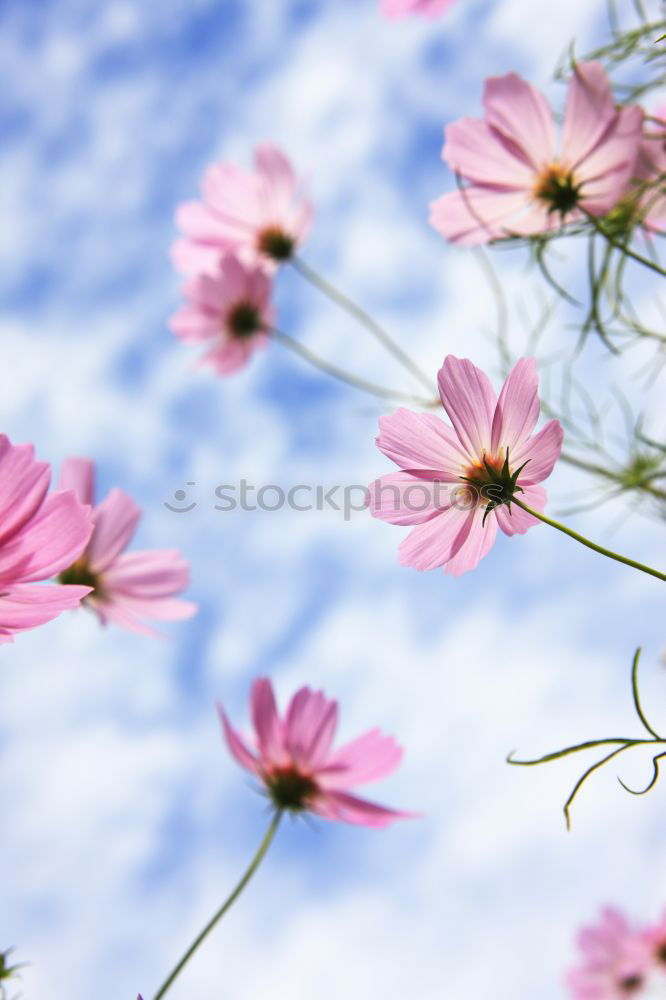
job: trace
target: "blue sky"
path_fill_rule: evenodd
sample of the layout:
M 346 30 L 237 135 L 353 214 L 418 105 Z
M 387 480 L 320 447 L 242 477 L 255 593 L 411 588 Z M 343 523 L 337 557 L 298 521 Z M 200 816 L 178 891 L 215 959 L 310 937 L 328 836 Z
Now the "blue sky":
M 403 767 L 375 793 L 378 801 L 424 812 L 424 819 L 377 833 L 323 824 L 285 826 L 255 885 L 172 990 L 174 999 L 228 995 L 237 1000 L 363 997 L 471 1000 L 563 997 L 562 971 L 571 960 L 574 929 L 608 900 L 650 919 L 663 905 L 662 788 L 642 800 L 626 797 L 609 770 L 590 785 L 567 836 L 559 809 L 581 767 L 575 762 L 523 773 L 503 763 L 512 747 L 530 755 L 620 729 L 633 733 L 627 674 L 634 647 L 643 643 L 646 702 L 665 715 L 659 585 L 538 528 L 523 538 L 501 539 L 476 572 L 458 580 L 397 567 L 401 531 L 359 514 L 215 511 L 212 496 L 219 482 L 365 484 L 388 468 L 373 444 L 381 405 L 322 378 L 274 346 L 237 377 L 223 381 L 194 370 L 194 357 L 165 327 L 179 292 L 168 258 L 176 202 L 194 196 L 205 163 L 222 156 L 249 163 L 254 143 L 268 138 L 280 143 L 309 177 L 317 215 L 304 257 L 372 309 L 433 374 L 447 352 L 465 354 L 497 375 L 493 303 L 471 254 L 445 246 L 427 226 L 427 202 L 452 183 L 439 159 L 443 123 L 478 111 L 483 78 L 516 69 L 563 99 L 550 73 L 571 36 L 597 41 L 603 28 L 603 3 L 561 0 L 556 24 L 532 0 L 462 1 L 439 22 L 384 23 L 373 0 L 137 2 L 5 0 L 0 9 L 1 118 L 0 247 L 1 429 L 56 465 L 71 453 L 98 461 L 100 494 L 118 484 L 145 507 L 136 545 L 180 548 L 190 561 L 199 615 L 158 641 L 101 628 L 86 614 L 72 614 L 23 637 L 2 653 L 0 712 L 3 887 L 0 939 L 28 963 L 21 988 L 33 1000 L 116 1000 L 150 993 L 228 890 L 263 833 L 265 806 L 222 748 L 213 705 L 220 698 L 241 723 L 252 677 L 270 673 L 283 701 L 302 682 L 320 686 L 342 703 L 342 738 L 379 724 L 407 748 Z M 367 376 L 409 391 L 412 386 L 370 339 L 287 272 L 276 289 L 281 325 L 315 349 Z M 580 529 L 648 562 L 659 560 L 658 525 L 617 505 L 574 519 Z M 659 381 L 647 397 L 636 377 L 645 356 L 611 360 L 591 342 L 580 363 L 589 390 L 602 401 L 615 381 L 646 407 L 650 426 L 658 430 Z M 538 284 L 518 254 L 497 260 L 512 311 L 513 347 L 524 343 L 522 312 L 538 309 Z M 585 482 L 563 467 L 549 483 L 554 509 Z M 198 507 L 180 516 L 163 506 L 189 481 Z M 550 324 L 548 348 L 574 346 L 564 313 Z M 650 762 L 622 763 L 622 776 L 641 783 Z

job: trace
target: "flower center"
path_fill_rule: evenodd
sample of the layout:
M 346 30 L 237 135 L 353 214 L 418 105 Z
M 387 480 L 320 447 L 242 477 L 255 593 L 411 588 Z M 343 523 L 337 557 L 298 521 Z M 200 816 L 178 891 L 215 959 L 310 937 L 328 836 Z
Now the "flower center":
M 576 184 L 572 172 L 562 165 L 555 163 L 546 168 L 540 176 L 534 190 L 536 197 L 547 204 L 549 212 L 556 212 L 562 217 L 569 213 L 578 203 L 580 195 L 580 185 Z
M 643 980 L 641 976 L 637 974 L 633 974 L 625 977 L 619 981 L 618 985 L 620 989 L 629 994 L 633 993 L 641 988 L 643 984 Z
M 656 955 L 657 961 L 663 964 L 666 964 L 666 942 L 662 942 L 656 950 Z
M 466 474 L 461 477 L 475 492 L 479 502 L 486 507 L 483 520 L 484 522 L 490 512 L 497 507 L 504 505 L 509 507 L 516 492 L 523 492 L 523 488 L 518 485 L 518 478 L 527 463 L 527 461 L 512 473 L 510 466 L 508 448 L 504 454 L 502 449 L 498 455 L 493 456 L 484 454 L 482 462 L 469 467 Z
M 237 302 L 230 310 L 226 317 L 225 324 L 228 329 L 233 336 L 241 339 L 252 336 L 263 328 L 260 312 L 256 306 L 249 302 Z
M 274 770 L 266 776 L 266 785 L 271 798 L 277 808 L 295 811 L 301 811 L 307 809 L 319 790 L 317 785 L 312 778 L 300 772 L 293 765 Z
M 288 259 L 292 256 L 295 245 L 294 239 L 276 226 L 270 226 L 258 233 L 257 244 L 258 250 L 268 256 L 277 261 L 284 261 Z
M 83 558 L 81 558 L 71 566 L 60 573 L 57 579 L 59 583 L 67 585 L 78 585 L 91 587 L 93 593 L 99 595 L 102 589 L 99 575 L 92 572 Z M 89 594 L 84 600 L 93 595 Z

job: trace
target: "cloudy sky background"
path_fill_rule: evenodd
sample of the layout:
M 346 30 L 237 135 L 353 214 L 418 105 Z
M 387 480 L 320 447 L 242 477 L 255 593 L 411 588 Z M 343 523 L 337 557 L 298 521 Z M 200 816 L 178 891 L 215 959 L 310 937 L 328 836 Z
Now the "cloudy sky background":
M 66 616 L 4 648 L 0 673 L 1 947 L 13 945 L 26 967 L 20 988 L 29 1000 L 133 1000 L 139 989 L 147 999 L 235 881 L 264 832 L 266 808 L 221 745 L 213 701 L 222 698 L 237 721 L 245 723 L 248 686 L 257 674 L 271 674 L 283 701 L 303 682 L 322 687 L 342 703 L 342 739 L 379 724 L 406 746 L 404 766 L 373 794 L 378 801 L 423 812 L 425 818 L 378 833 L 334 825 L 285 824 L 257 881 L 171 991 L 175 1000 L 188 998 L 450 1000 L 561 998 L 575 929 L 609 901 L 651 920 L 665 903 L 664 786 L 642 800 L 625 795 L 614 774 L 640 785 L 652 768 L 639 754 L 595 777 L 575 808 L 573 833 L 565 832 L 560 808 L 584 761 L 522 771 L 503 763 L 513 747 L 530 756 L 588 738 L 639 732 L 630 704 L 629 667 L 635 645 L 644 644 L 644 703 L 666 724 L 660 585 L 542 528 L 500 542 L 475 572 L 458 580 L 397 567 L 400 530 L 359 514 L 215 511 L 213 490 L 219 483 L 363 484 L 389 469 L 373 445 L 380 405 L 326 379 L 274 346 L 233 380 L 194 372 L 194 357 L 165 327 L 179 293 L 168 259 L 174 204 L 195 194 L 204 164 L 220 156 L 248 162 L 256 141 L 276 140 L 309 176 L 317 220 L 304 256 L 375 312 L 433 375 L 447 352 L 466 355 L 498 375 L 494 303 L 473 255 L 445 246 L 427 226 L 427 203 L 452 182 L 439 159 L 443 123 L 478 111 L 483 77 L 518 69 L 561 102 L 564 88 L 549 83 L 555 63 L 573 35 L 582 49 L 604 38 L 604 3 L 559 0 L 556 19 L 531 0 L 463 0 L 440 21 L 383 22 L 373 0 L 169 0 L 165 3 L 6 0 L 0 7 L 2 87 L 0 193 L 0 408 L 3 431 L 56 465 L 68 454 L 89 455 L 99 463 L 100 494 L 120 485 L 146 508 L 136 545 L 180 548 L 191 562 L 197 618 L 168 628 L 163 642 L 100 627 L 85 612 Z M 281 326 L 341 364 L 403 390 L 417 389 L 365 334 L 288 272 L 277 288 Z M 580 530 L 646 562 L 664 563 L 659 525 L 617 504 L 571 519 Z M 638 374 L 651 353 L 614 360 L 590 340 L 579 368 L 594 399 L 604 401 L 613 382 L 646 406 L 650 431 L 661 433 L 657 411 L 663 381 L 646 393 Z M 539 281 L 525 271 L 522 255 L 495 255 L 512 311 L 511 342 L 518 353 L 539 310 Z M 563 506 L 587 481 L 562 466 L 550 480 L 551 510 Z M 564 313 L 549 328 L 546 352 L 574 346 Z M 185 515 L 163 506 L 183 487 L 198 505 Z M 633 24 L 630 2 L 617 6 Z

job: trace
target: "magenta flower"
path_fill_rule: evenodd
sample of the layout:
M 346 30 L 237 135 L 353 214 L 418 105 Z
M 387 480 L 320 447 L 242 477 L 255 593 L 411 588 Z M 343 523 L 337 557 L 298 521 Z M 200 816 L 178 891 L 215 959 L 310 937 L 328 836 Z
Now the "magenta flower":
M 420 14 L 434 19 L 451 6 L 454 0 L 382 0 L 379 11 L 389 18 L 399 18 L 414 14 Z
M 124 552 L 131 540 L 142 512 L 130 497 L 115 487 L 102 502 L 95 506 L 92 513 L 93 531 L 88 545 L 75 561 L 64 564 L 59 576 L 60 584 L 84 584 L 88 594 L 83 603 L 97 614 L 102 624 L 113 622 L 127 629 L 151 636 L 158 634 L 142 620 L 170 621 L 188 618 L 196 612 L 196 604 L 175 598 L 189 584 L 189 566 L 175 549 Z M 94 464 L 85 458 L 69 458 L 62 466 L 59 487 L 72 490 L 83 503 L 92 505 L 94 501 Z
M 543 511 L 547 497 L 540 483 L 549 476 L 561 451 L 563 432 L 558 420 L 550 420 L 537 435 L 532 434 L 539 415 L 538 381 L 534 359 L 523 358 L 513 367 L 497 399 L 488 377 L 470 361 L 447 356 L 438 377 L 441 400 L 454 428 L 450 428 L 435 415 L 402 409 L 380 420 L 379 449 L 403 471 L 380 478 L 369 488 L 368 505 L 373 516 L 391 523 L 415 526 L 399 548 L 400 564 L 424 570 L 443 566 L 454 577 L 474 568 L 494 544 L 498 525 L 506 535 L 522 534 L 539 521 L 510 502 L 515 494 L 534 510 Z
M 582 929 L 578 937 L 578 945 L 582 955 L 582 963 L 567 974 L 567 980 L 572 1000 L 620 1000 L 640 996 L 649 982 L 651 960 L 640 934 L 630 926 L 622 914 L 608 907 L 602 914 L 599 924 Z
M 209 167 L 204 175 L 202 186 L 203 200 L 183 203 L 177 208 L 176 223 L 186 237 L 175 242 L 172 250 L 172 257 L 177 268 L 187 274 L 194 274 L 214 268 L 222 251 L 231 250 L 240 254 L 248 262 L 261 262 L 271 269 L 290 258 L 306 238 L 311 223 L 312 209 L 310 203 L 302 196 L 291 163 L 274 145 L 266 144 L 255 149 L 255 168 L 252 173 L 232 163 L 218 163 Z
M 335 733 L 338 713 L 337 703 L 304 686 L 292 697 L 284 718 L 279 717 L 270 679 L 259 679 L 254 682 L 251 693 L 251 708 L 256 747 L 251 751 L 230 724 L 221 705 L 219 710 L 227 745 L 237 762 L 260 779 L 276 809 L 296 812 L 312 812 L 328 819 L 376 828 L 384 827 L 397 818 L 409 818 L 412 814 L 388 809 L 352 795 L 348 789 L 388 776 L 396 769 L 402 757 L 402 751 L 392 738 L 382 735 L 378 729 L 372 730 L 335 750 L 331 749 Z
M 219 375 L 231 374 L 246 364 L 254 351 L 266 344 L 268 333 L 274 324 L 274 310 L 271 303 L 271 279 L 258 264 L 245 264 L 236 256 L 227 253 L 222 256 L 215 272 L 199 275 L 188 280 L 183 289 L 187 301 L 171 319 L 170 326 L 173 332 L 185 342 L 206 344 L 208 349 L 201 359 L 202 364 L 210 364 Z
M 4 434 L 0 434 L 0 643 L 13 642 L 13 634 L 39 626 L 51 620 L 63 611 L 76 607 L 90 591 L 86 584 L 63 587 L 55 585 L 34 585 L 61 571 L 80 555 L 90 538 L 92 526 L 89 508 L 81 505 L 72 492 L 57 492 L 47 496 L 51 475 L 49 464 L 35 460 L 33 447 L 29 445 L 13 446 Z
M 446 193 L 431 204 L 430 222 L 446 238 L 457 243 L 473 245 L 512 235 L 528 236 L 541 233 L 583 218 L 585 212 L 599 217 L 610 211 L 626 192 L 634 172 L 641 135 L 643 112 L 638 106 L 616 109 L 607 76 L 599 62 L 578 62 L 570 81 L 559 152 L 556 142 L 552 112 L 543 94 L 514 73 L 486 79 L 483 102 L 486 116 L 481 120 L 464 118 L 448 126 L 442 155 L 452 170 L 467 183 L 462 189 Z

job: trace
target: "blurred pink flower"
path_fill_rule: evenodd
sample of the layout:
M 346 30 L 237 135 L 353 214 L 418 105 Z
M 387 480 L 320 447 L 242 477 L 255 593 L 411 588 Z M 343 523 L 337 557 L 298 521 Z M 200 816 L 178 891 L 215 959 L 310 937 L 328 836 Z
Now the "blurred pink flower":
M 552 112 L 543 94 L 514 73 L 486 79 L 483 102 L 486 114 L 483 120 L 464 118 L 448 126 L 442 156 L 455 173 L 468 182 L 464 187 L 441 196 L 431 204 L 430 223 L 446 238 L 457 243 L 473 245 L 512 235 L 531 236 L 583 218 L 581 209 L 597 217 L 609 212 L 626 192 L 635 170 L 644 112 L 637 105 L 617 110 L 606 74 L 598 62 L 577 63 L 569 85 L 560 149 L 558 154 Z
M 582 963 L 567 974 L 567 982 L 572 1000 L 627 1000 L 641 995 L 649 980 L 650 956 L 639 933 L 629 925 L 624 916 L 614 909 L 608 908 L 603 911 L 598 925 L 583 928 L 578 935 L 578 946 L 582 954 Z
M 188 280 L 183 289 L 187 301 L 170 320 L 170 329 L 187 343 L 203 343 L 209 348 L 200 361 L 210 364 L 220 376 L 231 374 L 246 364 L 254 350 L 266 344 L 268 332 L 274 323 L 274 311 L 270 301 L 271 279 L 258 264 L 244 264 L 234 255 L 226 252 L 221 258 L 215 271 L 209 274 L 201 274 Z
M 639 200 L 639 217 L 643 226 L 651 232 L 666 233 L 666 106 L 663 106 L 650 117 L 657 120 L 650 120 L 646 122 L 643 139 L 640 146 L 635 175 L 644 191 Z
M 414 14 L 422 14 L 427 17 L 435 18 L 452 6 L 454 0 L 382 0 L 380 7 L 381 13 L 390 18 L 399 18 Z
M 215 268 L 220 253 L 225 250 L 234 250 L 250 263 L 259 261 L 271 269 L 290 258 L 305 239 L 310 228 L 312 212 L 311 204 L 302 196 L 292 166 L 284 154 L 270 143 L 255 148 L 255 171 L 250 172 L 232 163 L 217 163 L 209 167 L 204 174 L 202 185 L 203 200 L 182 203 L 176 211 L 176 223 L 186 236 L 173 244 L 172 257 L 176 268 L 186 274 L 195 274 Z
M 657 969 L 661 971 L 662 975 L 666 974 L 666 911 L 658 923 L 644 930 L 641 935 L 642 940 L 646 947 L 651 960 Z
M 523 358 L 514 366 L 497 398 L 488 377 L 470 361 L 447 356 L 438 377 L 441 400 L 454 429 L 433 414 L 400 409 L 392 415 L 380 418 L 380 434 L 376 441 L 378 448 L 403 470 L 376 480 L 369 489 L 368 505 L 373 516 L 394 524 L 415 526 L 399 547 L 400 564 L 424 570 L 441 566 L 454 577 L 474 568 L 494 544 L 498 524 L 506 535 L 521 534 L 540 522 L 510 502 L 514 492 L 530 507 L 542 511 L 546 503 L 546 492 L 539 484 L 549 476 L 561 452 L 563 433 L 558 420 L 550 420 L 537 435 L 532 434 L 539 415 L 538 380 L 534 359 Z
M 259 778 L 276 808 L 299 812 L 310 811 L 328 819 L 377 828 L 383 827 L 398 818 L 408 818 L 414 814 L 391 810 L 352 795 L 348 789 L 388 776 L 396 769 L 402 757 L 402 751 L 392 738 L 374 729 L 332 752 L 338 713 L 337 703 L 304 686 L 292 697 L 284 718 L 279 717 L 270 680 L 262 678 L 254 682 L 251 693 L 251 708 L 255 737 L 255 748 L 251 750 L 231 726 L 223 709 L 219 707 L 224 734 L 230 751 L 238 763 Z
M 33 628 L 51 620 L 63 611 L 76 607 L 89 592 L 89 586 L 34 585 L 61 571 L 80 555 L 91 536 L 92 526 L 89 508 L 81 505 L 72 492 L 57 492 L 47 496 L 51 475 L 49 464 L 35 460 L 33 447 L 29 445 L 13 446 L 4 434 L 0 434 L 0 643 L 11 642 L 13 634 Z
M 196 612 L 196 604 L 174 598 L 189 584 L 189 566 L 174 549 L 124 552 L 131 540 L 142 512 L 130 497 L 115 487 L 92 511 L 93 532 L 85 551 L 59 574 L 60 584 L 83 584 L 90 590 L 83 603 L 95 612 L 103 624 L 113 622 L 127 629 L 151 636 L 159 634 L 144 623 L 143 619 L 170 621 L 188 618 Z M 72 490 L 81 502 L 92 505 L 94 501 L 94 464 L 85 458 L 69 458 L 63 463 L 59 484 L 60 488 Z

